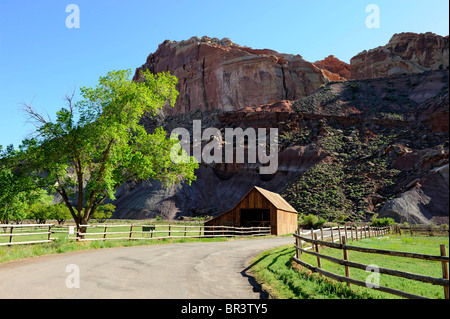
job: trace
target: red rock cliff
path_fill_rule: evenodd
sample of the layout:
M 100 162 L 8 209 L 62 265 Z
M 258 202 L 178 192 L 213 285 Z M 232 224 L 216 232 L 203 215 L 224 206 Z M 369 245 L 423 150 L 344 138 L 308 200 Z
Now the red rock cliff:
M 338 59 L 333 55 L 330 55 L 323 60 L 314 62 L 315 65 L 320 68 L 323 69 L 327 70 L 332 73 L 337 74 L 343 78 L 349 79 L 351 78 L 351 74 L 350 65 Z
M 194 110 L 205 110 L 218 109 L 230 111 L 253 105 L 265 105 L 281 100 L 294 100 L 308 95 L 316 90 L 322 85 L 330 81 L 345 80 L 344 77 L 330 69 L 322 68 L 305 60 L 299 55 L 281 54 L 275 51 L 266 49 L 262 50 L 253 49 L 235 44 L 228 39 L 216 39 L 194 37 L 188 40 L 179 42 L 167 40 L 159 46 L 156 52 L 149 55 L 145 64 L 137 69 L 133 80 L 139 80 L 139 70 L 148 69 L 155 73 L 169 71 L 179 79 L 178 89 L 180 93 L 174 109 L 167 109 L 167 114 L 183 113 Z
M 420 73 L 432 70 L 445 69 L 449 67 L 449 38 L 440 36 L 430 32 L 422 34 L 410 33 L 405 33 L 395 34 L 391 39 L 388 44 L 368 51 L 363 51 L 351 59 L 351 77 L 354 79 L 362 79 L 386 77 L 393 75 L 403 74 Z

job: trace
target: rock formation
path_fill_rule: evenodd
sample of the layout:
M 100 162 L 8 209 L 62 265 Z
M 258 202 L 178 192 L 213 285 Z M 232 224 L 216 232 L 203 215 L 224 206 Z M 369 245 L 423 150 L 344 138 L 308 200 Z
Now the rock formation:
M 447 69 L 449 66 L 449 36 L 443 37 L 429 32 L 424 34 L 408 33 L 395 34 L 391 39 L 387 45 L 366 51 L 360 53 L 351 59 L 351 79 L 367 79 L 380 78 L 395 75 L 403 74 L 420 73 L 432 70 Z
M 317 61 L 313 63 L 318 67 L 322 69 L 327 70 L 332 73 L 337 74 L 343 78 L 350 79 L 351 79 L 351 72 L 350 65 L 338 59 L 333 55 L 330 55 L 323 60 Z
M 369 219 L 375 211 L 381 217 L 393 217 L 397 222 L 448 224 L 449 197 L 448 193 L 449 131 L 448 39 L 430 33 L 422 34 L 403 33 L 394 35 L 386 46 L 362 52 L 353 58 L 350 66 L 332 56 L 313 63 L 307 62 L 300 56 L 282 54 L 268 49 L 257 50 L 237 45 L 228 39 L 192 38 L 186 41 L 165 41 L 136 72 L 134 80 L 139 81 L 139 71 L 146 68 L 154 72 L 169 71 L 179 79 L 179 97 L 174 108 L 157 117 L 145 116 L 141 123 L 149 133 L 161 125 L 167 132 L 182 126 L 192 133 L 192 120 L 201 119 L 203 129 L 210 127 L 218 128 L 222 133 L 227 128 L 279 128 L 278 170 L 274 175 L 260 175 L 255 164 L 202 164 L 196 172 L 197 180 L 190 186 L 182 184 L 166 189 L 159 183 L 152 181 L 131 181 L 121 187 L 117 193 L 115 218 L 152 218 L 158 215 L 169 219 L 184 216 L 216 215 L 230 208 L 254 185 L 283 194 L 294 207 L 304 207 L 305 200 L 301 194 L 308 191 L 311 183 L 324 181 L 328 177 L 332 184 L 316 188 L 318 194 L 324 189 L 332 190 L 331 196 L 341 207 L 349 220 Z M 338 217 L 334 205 L 316 211 L 331 220 Z M 313 195 L 311 201 L 314 205 L 328 200 L 325 196 L 318 200 Z M 301 213 L 310 213 L 309 208 Z
M 166 114 L 175 114 L 184 113 L 195 110 L 208 110 L 217 109 L 227 111 L 231 111 L 246 107 L 273 103 L 279 100 L 294 100 L 308 95 L 316 90 L 322 85 L 330 81 L 345 80 L 340 74 L 334 73 L 331 67 L 322 68 L 305 60 L 299 55 L 282 54 L 269 49 L 259 50 L 240 46 L 227 39 L 217 39 L 193 37 L 186 41 L 166 41 L 160 45 L 155 53 L 149 55 L 145 64 L 136 70 L 134 80 L 139 80 L 139 70 L 148 69 L 155 73 L 169 71 L 179 79 L 178 87 L 179 95 L 174 109 L 166 109 Z

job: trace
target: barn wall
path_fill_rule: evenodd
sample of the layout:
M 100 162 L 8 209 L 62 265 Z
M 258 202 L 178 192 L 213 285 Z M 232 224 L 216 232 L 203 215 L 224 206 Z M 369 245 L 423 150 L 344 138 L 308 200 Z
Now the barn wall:
M 293 233 L 297 230 L 297 213 L 288 212 L 281 210 L 277 210 L 277 231 L 276 235 L 282 235 L 286 234 Z
M 208 226 L 235 226 L 234 219 L 234 211 L 229 211 L 225 213 L 224 213 L 209 221 L 205 222 L 205 225 Z

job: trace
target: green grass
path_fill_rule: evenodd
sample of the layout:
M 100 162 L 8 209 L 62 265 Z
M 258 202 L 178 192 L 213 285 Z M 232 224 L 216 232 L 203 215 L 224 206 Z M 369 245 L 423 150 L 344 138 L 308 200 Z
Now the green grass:
M 287 299 L 382 299 L 395 299 L 400 297 L 370 289 L 352 285 L 349 289 L 345 284 L 327 278 L 303 269 L 293 262 L 291 258 L 295 253 L 295 248 L 291 246 L 285 246 L 265 252 L 254 259 L 252 269 L 256 278 L 274 298 Z M 375 248 L 436 255 L 440 255 L 439 244 L 446 244 L 448 252 L 449 237 L 391 236 L 382 238 L 370 238 L 351 243 L 355 246 Z M 400 257 L 378 255 L 359 252 L 349 251 L 349 260 L 369 265 L 374 264 L 380 267 L 398 270 L 440 278 L 442 277 L 442 267 L 440 262 Z M 380 274 L 380 285 L 435 299 L 444 299 L 443 287 L 392 276 Z M 345 276 L 344 267 L 322 259 L 322 268 L 338 275 Z M 368 273 L 362 270 L 350 268 L 350 277 L 363 281 L 367 279 Z M 343 259 L 342 250 L 321 247 L 321 253 Z M 317 257 L 302 253 L 301 260 L 317 267 Z

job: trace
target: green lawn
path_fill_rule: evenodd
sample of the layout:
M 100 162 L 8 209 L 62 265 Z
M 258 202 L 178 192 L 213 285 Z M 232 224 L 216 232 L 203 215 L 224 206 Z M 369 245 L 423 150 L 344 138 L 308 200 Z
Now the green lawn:
M 276 298 L 288 299 L 292 298 L 307 299 L 349 298 L 366 299 L 378 298 L 389 299 L 395 299 L 400 297 L 366 288 L 352 285 L 349 289 L 345 283 L 341 283 L 316 274 L 312 274 L 309 270 L 297 269 L 297 264 L 293 264 L 291 258 L 295 253 L 295 248 L 291 246 L 285 246 L 265 252 L 253 260 L 253 272 L 258 281 Z M 396 236 L 390 235 L 382 238 L 367 238 L 350 244 L 355 246 L 420 253 L 434 255 L 440 255 L 440 244 L 445 244 L 448 252 L 449 241 L 448 237 Z M 442 267 L 440 262 L 400 257 L 377 255 L 353 251 L 349 251 L 349 260 L 365 264 L 372 264 L 382 267 L 435 277 L 442 278 Z M 444 298 L 443 287 L 387 275 L 380 274 L 380 285 L 435 299 Z M 333 273 L 344 276 L 344 267 L 322 259 L 322 268 Z M 350 268 L 350 277 L 364 282 L 369 274 L 363 270 Z M 320 252 L 324 254 L 343 259 L 342 250 L 321 247 Z M 302 253 L 301 260 L 317 267 L 317 257 Z

